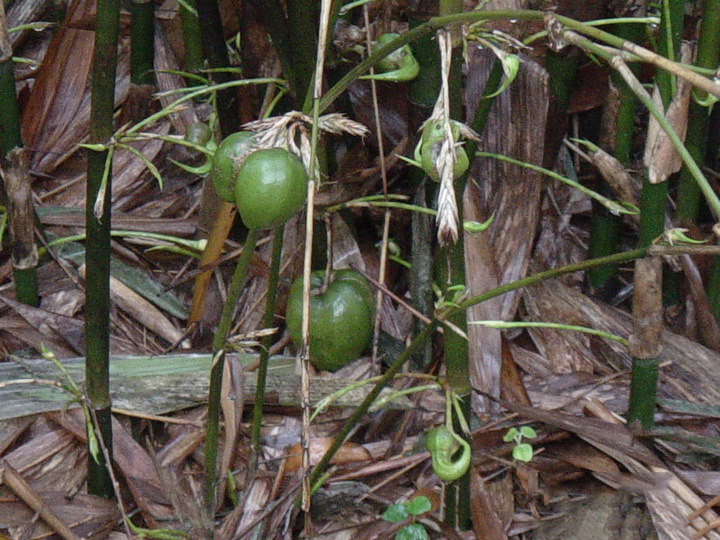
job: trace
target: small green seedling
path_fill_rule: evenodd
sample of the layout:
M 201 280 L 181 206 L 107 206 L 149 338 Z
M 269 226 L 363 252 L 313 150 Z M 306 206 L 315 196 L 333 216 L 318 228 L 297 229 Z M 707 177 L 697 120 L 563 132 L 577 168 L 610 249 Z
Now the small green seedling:
M 411 522 L 399 529 L 395 536 L 395 540 L 427 540 L 429 537 L 425 528 L 422 524 L 414 522 L 417 517 L 431 510 L 432 506 L 428 498 L 424 496 L 417 496 L 409 500 L 394 504 L 387 508 L 385 512 L 381 516 L 384 521 L 391 523 L 395 523 L 410 519 Z
M 512 453 L 514 459 L 518 461 L 527 462 L 531 461 L 533 454 L 533 449 L 530 444 L 522 442 L 525 439 L 533 439 L 537 437 L 537 435 L 534 429 L 528 426 L 522 426 L 519 430 L 514 427 L 510 428 L 504 436 L 503 439 L 504 442 L 514 442 L 515 446 Z

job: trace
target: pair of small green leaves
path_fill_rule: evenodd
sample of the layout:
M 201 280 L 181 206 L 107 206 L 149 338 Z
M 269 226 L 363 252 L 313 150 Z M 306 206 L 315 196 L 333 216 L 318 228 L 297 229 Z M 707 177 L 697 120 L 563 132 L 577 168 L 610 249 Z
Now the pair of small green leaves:
M 503 437 L 503 442 L 515 442 L 515 446 L 512 453 L 514 459 L 518 461 L 527 462 L 531 461 L 533 454 L 533 449 L 530 444 L 522 442 L 525 439 L 533 439 L 537 437 L 537 435 L 534 429 L 528 426 L 523 426 L 518 429 L 514 427 L 510 428 Z
M 391 505 L 382 515 L 383 520 L 390 523 L 397 523 L 411 518 L 415 518 L 430 511 L 432 506 L 428 498 L 424 496 L 418 496 L 407 501 Z M 396 533 L 395 540 L 427 540 L 428 534 L 424 526 L 419 523 L 410 523 L 403 527 Z

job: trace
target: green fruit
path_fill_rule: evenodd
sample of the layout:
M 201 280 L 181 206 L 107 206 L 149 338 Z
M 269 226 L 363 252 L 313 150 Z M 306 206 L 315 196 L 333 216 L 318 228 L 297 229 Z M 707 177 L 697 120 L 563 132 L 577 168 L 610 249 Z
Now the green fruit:
M 219 197 L 228 202 L 235 203 L 235 193 L 236 173 L 239 163 L 253 150 L 254 134 L 250 132 L 240 131 L 232 134 L 225 138 L 218 147 L 213 157 L 210 175 Z
M 421 140 L 421 144 L 424 145 L 430 142 L 435 142 L 444 138 L 445 134 L 442 121 L 435 121 L 433 122 L 427 121 L 423 128 Z M 453 140 L 457 142 L 460 137 L 460 132 L 458 122 L 450 119 L 450 127 Z
M 329 284 L 323 292 L 325 271 L 312 272 L 311 279 L 309 336 L 310 361 L 319 370 L 335 371 L 359 357 L 371 338 L 373 330 L 374 304 L 373 292 L 365 279 L 353 270 L 340 270 L 333 273 Z M 301 342 L 302 300 L 303 285 L 301 276 L 290 287 L 286 313 L 286 324 L 291 337 L 298 347 Z
M 442 146 L 442 139 L 423 144 L 420 150 L 420 161 L 423 171 L 430 176 L 430 178 L 436 182 L 440 180 L 440 175 L 437 166 L 440 150 Z M 469 161 L 466 153 L 463 147 L 461 146 L 455 148 L 456 160 L 453 170 L 453 179 L 456 179 L 463 175 L 469 166 Z
M 200 146 L 205 146 L 212 137 L 212 131 L 208 125 L 202 122 L 196 122 L 187 127 L 184 139 L 187 141 Z
M 248 156 L 239 169 L 235 186 L 235 203 L 244 224 L 250 229 L 265 228 L 273 228 L 283 224 L 302 207 L 306 199 L 308 178 L 306 170 L 299 159 L 282 148 L 256 150 Z

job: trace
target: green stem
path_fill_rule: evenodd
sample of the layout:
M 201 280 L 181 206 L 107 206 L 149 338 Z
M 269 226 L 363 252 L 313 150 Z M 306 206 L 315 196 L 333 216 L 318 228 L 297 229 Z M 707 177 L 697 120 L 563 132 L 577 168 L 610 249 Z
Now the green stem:
M 539 322 L 524 321 L 512 322 L 500 321 L 483 320 L 479 321 L 472 321 L 468 324 L 478 324 L 499 329 L 524 328 L 542 328 L 575 331 L 610 339 L 628 347 L 628 340 L 620 336 L 592 328 L 566 324 L 557 323 Z
M 287 25 L 290 46 L 292 53 L 292 62 L 295 67 L 295 86 L 290 88 L 296 97 L 296 103 L 298 107 L 304 103 L 309 91 L 315 70 L 315 61 L 317 52 L 318 18 L 317 0 L 286 0 L 288 14 Z
M 652 317 L 650 313 L 662 313 L 662 295 L 658 293 L 662 288 L 661 262 L 653 261 L 651 265 L 645 260 L 636 262 L 633 302 L 634 336 L 629 350 L 633 356 L 632 361 L 627 423 L 638 422 L 648 430 L 653 426 L 657 392 L 658 364 L 657 353 L 660 349 L 660 337 L 662 329 L 662 317 Z M 654 185 L 648 181 L 648 170 L 644 173 L 640 202 L 639 247 L 648 247 L 664 231 L 665 211 L 667 195 L 667 180 Z M 684 14 L 684 0 L 662 0 L 661 37 L 658 52 L 673 60 L 679 54 L 682 23 Z M 655 79 L 662 98 L 664 112 L 672 100 L 676 87 L 674 77 L 659 71 Z
M 293 60 L 293 56 L 289 38 L 288 23 L 282 3 L 278 0 L 262 0 L 265 25 L 272 40 L 273 46 L 279 58 L 283 74 L 293 92 L 299 87 L 296 66 Z
M 447 382 L 452 390 L 459 395 L 468 395 L 470 387 L 469 362 L 469 348 L 467 340 L 461 337 L 455 332 L 445 332 L 443 340 Z M 462 531 L 471 527 L 470 490 L 469 467 L 462 476 L 446 488 L 445 507 L 445 520 L 449 525 L 459 527 Z M 451 28 L 452 56 L 448 84 L 450 99 L 450 119 L 464 121 L 462 79 L 462 41 L 459 28 Z M 464 233 L 461 229 L 457 242 L 451 244 L 445 253 L 449 268 L 447 287 L 455 285 L 466 286 Z M 463 199 L 468 175 L 464 174 L 454 182 L 455 197 L 458 211 L 458 224 L 463 224 Z M 463 13 L 463 0 L 440 0 L 439 15 Z M 467 327 L 467 311 L 458 311 L 449 317 L 449 321 L 466 333 Z M 470 435 L 463 433 L 462 437 L 466 439 Z M 469 405 L 469 398 L 465 403 Z
M 199 73 L 203 66 L 203 56 L 202 38 L 198 19 L 197 12 L 193 13 L 187 9 L 182 5 L 180 5 L 180 16 L 183 33 L 184 55 L 184 70 L 191 73 Z M 189 7 L 195 8 L 195 0 L 184 0 Z
M 659 361 L 657 358 L 648 358 L 646 359 L 634 357 L 632 361 L 631 376 L 628 410 L 627 416 L 628 424 L 637 421 L 646 429 L 650 429 L 654 422 L 654 415 L 656 404 Z
M 6 205 L 12 243 L 12 255 L 13 279 L 16 299 L 22 303 L 36 307 L 39 302 L 36 270 L 38 262 L 38 254 L 33 234 L 34 228 L 34 219 L 27 154 L 23 147 L 19 110 L 16 93 L 12 48 L 7 31 L 4 7 L 0 5 L 0 166 L 5 172 L 3 185 L 0 191 L 0 204 Z
M 717 23 L 720 17 L 720 0 L 704 0 L 702 4 L 703 16 L 701 20 L 697 54 L 695 63 L 696 67 L 716 69 L 720 55 L 720 27 Z M 687 131 L 685 141 L 685 146 L 695 162 L 700 165 L 704 164 L 705 148 L 708 132 L 708 109 L 691 99 L 688 115 Z M 683 167 L 678 188 L 676 218 L 681 223 L 692 223 L 696 221 L 700 205 L 701 190 L 694 180 L 689 167 Z
M 223 68 L 230 67 L 230 62 L 217 0 L 203 0 L 196 3 L 204 51 L 210 68 Z M 222 138 L 224 138 L 233 133 L 239 128 L 239 117 L 236 90 L 228 88 L 217 92 L 216 102 Z M 232 74 L 225 72 L 215 72 L 212 77 L 216 83 L 225 83 L 232 81 Z
M 617 113 L 615 125 L 615 136 L 613 150 L 613 154 L 622 165 L 628 165 L 631 155 L 632 136 L 634 132 L 634 124 L 636 115 L 637 99 L 627 84 L 617 72 L 612 72 L 611 80 L 619 92 Z M 588 256 L 592 258 L 608 255 L 618 251 L 620 244 L 622 229 L 622 217 L 614 214 L 593 201 L 593 209 L 588 252 Z M 602 294 L 611 290 L 616 283 L 618 266 L 604 266 L 595 268 L 588 272 L 588 280 L 593 291 Z M 620 38 L 637 42 L 643 38 L 643 26 L 636 24 L 619 26 L 616 31 Z M 607 194 L 610 190 L 604 181 L 600 186 L 599 191 Z
M 213 342 L 213 349 L 215 353 L 214 361 L 211 368 L 208 398 L 208 414 L 206 428 L 204 463 L 205 467 L 205 475 L 203 485 L 204 501 L 208 516 L 213 516 L 215 509 L 215 489 L 221 393 L 222 378 L 224 366 L 224 349 L 230 330 L 236 306 L 259 235 L 259 230 L 251 229 L 248 233 L 231 281 Z
M 130 29 L 131 33 L 131 82 L 135 85 L 153 85 L 154 38 L 154 0 L 132 0 L 130 7 L 132 22 Z
M 259 365 L 257 373 L 256 390 L 251 431 L 251 443 L 253 451 L 253 468 L 257 468 L 257 461 L 261 453 L 260 440 L 260 431 L 262 423 L 263 406 L 268 366 L 269 348 L 273 338 L 272 334 L 262 338 L 259 357 Z M 274 234 L 270 272 L 268 281 L 264 321 L 264 329 L 270 329 L 274 322 L 276 298 L 282 250 L 283 232 L 282 226 L 275 229 Z
M 110 415 L 111 400 L 109 390 L 109 315 L 110 307 L 109 292 L 110 262 L 111 198 L 112 188 L 109 150 L 90 152 L 88 156 L 86 207 L 86 304 L 85 308 L 86 388 L 89 401 L 97 416 L 101 434 L 111 456 L 112 446 Z M 108 144 L 113 134 L 113 121 L 120 6 L 120 0 L 107 0 L 97 4 L 92 76 L 90 129 L 89 143 Z M 98 459 L 88 459 L 88 493 L 111 498 L 115 494 L 103 455 L 98 453 Z

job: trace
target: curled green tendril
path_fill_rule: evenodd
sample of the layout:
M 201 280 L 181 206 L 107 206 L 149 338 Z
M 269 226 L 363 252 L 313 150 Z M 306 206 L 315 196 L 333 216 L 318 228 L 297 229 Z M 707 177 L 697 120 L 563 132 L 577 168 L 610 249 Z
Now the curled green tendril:
M 471 449 L 469 444 L 459 436 L 443 425 L 434 428 L 426 435 L 426 445 L 431 455 L 433 470 L 438 478 L 445 482 L 451 482 L 456 480 L 463 476 L 467 471 L 470 465 L 471 457 Z M 461 448 L 461 453 L 458 459 L 454 461 L 452 456 Z
M 377 74 L 361 76 L 360 79 L 372 79 L 381 81 L 396 82 L 404 82 L 412 80 L 419 74 L 419 65 L 413 54 L 409 45 L 404 45 L 390 54 L 376 65 Z M 400 36 L 391 33 L 380 36 L 377 43 L 373 48 L 375 50 Z

